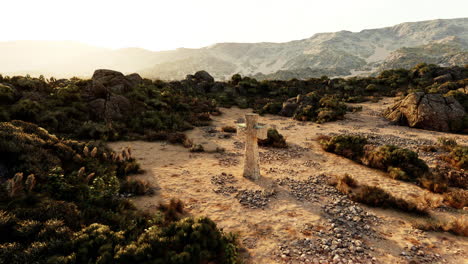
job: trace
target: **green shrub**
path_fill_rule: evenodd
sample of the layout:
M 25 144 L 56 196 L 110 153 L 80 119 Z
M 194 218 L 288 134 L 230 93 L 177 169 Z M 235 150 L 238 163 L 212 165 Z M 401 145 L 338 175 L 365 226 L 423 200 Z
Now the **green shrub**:
M 204 263 L 210 260 L 216 259 L 220 263 L 235 263 L 229 255 L 219 256 L 214 255 L 213 252 L 218 252 L 222 250 L 229 252 L 227 249 L 232 247 L 233 243 L 216 228 L 216 224 L 207 218 L 200 218 L 196 219 L 190 218 L 185 218 L 162 228 L 157 226 L 148 227 L 147 232 L 140 235 L 136 241 L 126 246 L 120 248 L 116 254 L 117 263 L 147 263 L 145 262 L 176 264 L 189 263 Z
M 386 191 L 378 187 L 374 186 L 359 184 L 351 177 L 349 175 L 345 175 L 345 177 L 339 179 L 337 186 L 337 189 L 341 192 L 348 195 L 352 200 L 361 203 L 371 206 L 384 208 L 395 209 L 404 212 L 426 215 L 428 214 L 428 208 L 425 206 L 418 205 L 413 202 L 409 201 L 399 198 L 395 197 Z
M 444 137 L 438 137 L 437 140 L 440 145 L 444 147 L 453 147 L 457 145 L 457 143 L 456 139 L 452 138 Z
M 467 170 L 468 168 L 468 146 L 455 146 L 451 151 L 448 156 L 448 161 L 455 166 L 461 169 Z
M 285 139 L 276 129 L 270 128 L 269 128 L 267 132 L 267 138 L 265 139 L 258 139 L 258 145 L 261 146 L 266 147 L 283 148 L 287 148 L 287 144 Z
M 364 147 L 367 143 L 367 139 L 359 136 L 347 135 L 337 135 L 339 136 L 328 137 L 324 136 L 324 137 L 319 138 L 319 142 L 325 151 L 334 153 L 345 157 L 354 160 L 359 160 L 363 156 L 364 152 Z
M 446 203 L 453 208 L 462 209 L 468 206 L 468 190 L 460 189 L 453 189 L 449 192 L 444 193 L 444 202 Z
M 8 86 L 5 85 L 0 83 L 0 103 L 3 104 L 9 104 L 14 102 L 15 98 L 15 93 L 12 87 Z
M 0 123 L 0 155 L 3 164 L 7 169 L 0 182 L 0 263 L 139 263 L 143 261 L 155 263 L 235 263 L 237 259 L 237 248 L 232 237 L 222 233 L 211 220 L 190 218 L 179 220 L 184 214 L 182 202 L 173 200 L 167 205 L 162 205 L 159 212 L 155 215 L 137 211 L 131 203 L 117 195 L 118 191 L 140 194 L 151 192 L 149 185 L 141 181 L 128 179 L 127 174 L 140 171 L 138 165 L 132 157 L 130 149 L 126 148 L 116 153 L 95 142 L 82 143 L 77 141 L 60 139 L 38 126 L 20 121 Z M 25 172 L 35 172 L 35 176 L 18 173 L 13 176 L 18 169 Z M 152 236 L 152 230 L 157 230 L 157 236 Z M 147 242 L 153 242 L 153 238 L 155 242 L 148 247 Z M 11 187 L 5 189 L 5 184 Z
M 43 108 L 38 102 L 27 99 L 22 99 L 14 104 L 11 109 L 11 117 L 15 119 L 18 119 L 28 121 L 37 122 L 39 116 Z
M 392 145 L 383 146 L 371 149 L 366 152 L 363 158 L 363 162 L 368 166 L 390 172 L 390 175 L 397 178 L 396 179 L 408 181 L 415 180 L 423 176 L 429 172 L 429 169 L 427 165 L 423 160 L 419 159 L 417 153 L 407 149 L 403 149 Z

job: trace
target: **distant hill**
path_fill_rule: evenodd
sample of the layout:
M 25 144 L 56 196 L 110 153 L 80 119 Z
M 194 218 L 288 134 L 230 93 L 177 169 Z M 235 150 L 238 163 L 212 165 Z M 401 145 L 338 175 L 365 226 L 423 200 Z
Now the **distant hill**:
M 294 78 L 303 79 L 325 75 L 332 76 L 345 76 L 372 73 L 383 69 L 399 67 L 409 68 L 420 62 L 434 63 L 446 66 L 468 64 L 468 17 L 458 19 L 443 19 L 405 23 L 390 27 L 363 30 L 359 32 L 342 31 L 331 33 L 320 33 L 306 39 L 282 43 L 221 43 L 198 49 L 181 49 L 159 52 L 154 52 L 137 48 L 120 49 L 116 50 L 95 47 L 74 42 L 28 41 L 0 42 L 0 73 L 9 75 L 30 73 L 35 74 L 53 75 L 57 77 L 88 76 L 97 68 L 109 68 L 127 73 L 136 72 L 147 78 L 157 78 L 169 80 L 184 78 L 188 74 L 204 69 L 218 79 L 226 79 L 236 73 L 266 79 L 274 78 L 281 79 Z

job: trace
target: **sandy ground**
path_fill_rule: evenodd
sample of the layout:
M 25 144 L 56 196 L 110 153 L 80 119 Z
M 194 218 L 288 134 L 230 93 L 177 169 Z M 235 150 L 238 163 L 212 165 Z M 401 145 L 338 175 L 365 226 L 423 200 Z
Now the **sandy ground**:
M 328 202 L 327 197 L 323 197 L 318 203 L 298 201 L 283 188 L 263 209 L 252 209 L 242 206 L 234 196 L 218 194 L 213 191 L 216 186 L 211 183 L 212 177 L 222 173 L 233 174 L 238 188 L 252 190 L 264 190 L 273 187 L 275 180 L 287 177 L 300 180 L 321 174 L 332 175 L 341 175 L 348 173 L 359 181 L 382 187 L 396 195 L 417 199 L 429 193 L 413 184 L 398 181 L 385 177 L 382 172 L 362 166 L 344 158 L 322 151 L 315 138 L 321 134 L 353 132 L 376 133 L 380 135 L 391 135 L 409 139 L 423 139 L 436 141 L 437 137 L 444 136 L 455 137 L 461 143 L 468 143 L 468 136 L 441 133 L 391 125 L 378 114 L 395 99 L 387 98 L 377 103 L 362 103 L 363 111 L 347 114 L 345 120 L 323 124 L 317 124 L 310 122 L 300 122 L 287 118 L 269 115 L 260 117 L 259 122 L 275 126 L 286 138 L 291 147 L 289 151 L 278 151 L 260 148 L 262 177 L 257 183 L 242 177 L 243 159 L 242 136 L 234 134 L 230 139 L 218 138 L 221 133 L 207 133 L 205 128 L 197 128 L 187 133 L 194 142 L 204 145 L 207 150 L 222 147 L 227 151 L 223 154 L 215 153 L 191 153 L 185 148 L 161 142 L 121 142 L 111 143 L 110 147 L 117 150 L 128 145 L 144 170 L 144 174 L 135 176 L 149 181 L 157 190 L 155 195 L 131 198 L 140 209 L 155 210 L 158 203 L 175 198 L 181 199 L 186 205 L 187 211 L 194 216 L 207 215 L 226 231 L 239 233 L 240 239 L 246 248 L 243 257 L 246 263 L 301 263 L 278 256 L 278 247 L 282 243 L 299 238 L 305 238 L 312 235 L 301 231 L 306 225 L 323 225 L 321 203 Z M 439 262 L 452 263 L 468 263 L 468 239 L 446 233 L 424 232 L 412 228 L 413 217 L 390 210 L 362 207 L 382 220 L 372 227 L 381 238 L 364 238 L 374 249 L 370 254 L 375 257 L 375 263 L 409 263 L 401 254 L 405 246 L 423 245 L 432 253 L 442 255 Z M 223 114 L 215 117 L 212 126 L 218 130 L 225 125 L 235 125 L 235 121 L 251 111 L 247 109 L 230 108 L 221 110 Z

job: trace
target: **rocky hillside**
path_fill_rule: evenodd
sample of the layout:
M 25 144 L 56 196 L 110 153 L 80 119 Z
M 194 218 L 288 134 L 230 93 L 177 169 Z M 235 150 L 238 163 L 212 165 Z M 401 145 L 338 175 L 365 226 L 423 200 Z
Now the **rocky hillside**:
M 303 79 L 325 75 L 332 76 L 346 76 L 372 73 L 383 69 L 401 67 L 409 68 L 421 62 L 440 64 L 446 66 L 468 64 L 468 18 L 460 18 L 406 23 L 384 28 L 363 30 L 359 32 L 342 31 L 330 33 L 320 33 L 306 39 L 282 43 L 221 43 L 198 49 L 182 49 L 160 52 L 153 52 L 141 49 L 129 49 L 111 50 L 92 47 L 75 43 L 35 42 L 10 42 L 0 43 L 0 56 L 2 60 L 0 72 L 4 74 L 31 73 L 54 75 L 60 77 L 69 77 L 73 75 L 89 77 L 95 68 L 110 68 L 125 72 L 138 72 L 144 77 L 166 79 L 183 79 L 186 75 L 199 70 L 207 70 L 217 79 L 226 79 L 236 73 L 244 75 L 260 77 L 259 79 L 285 79 L 296 78 Z

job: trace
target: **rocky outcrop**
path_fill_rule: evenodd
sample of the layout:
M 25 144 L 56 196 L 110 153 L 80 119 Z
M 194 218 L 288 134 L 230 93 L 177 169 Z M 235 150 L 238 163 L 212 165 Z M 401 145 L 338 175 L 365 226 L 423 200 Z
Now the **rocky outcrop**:
M 143 79 L 140 75 L 136 73 L 131 73 L 133 74 L 126 75 L 125 78 L 130 82 L 132 87 L 138 86 L 138 85 L 143 83 Z
M 131 110 L 131 103 L 127 97 L 118 94 L 129 92 L 130 91 L 143 82 L 143 79 L 136 73 L 125 76 L 121 72 L 104 69 L 100 69 L 95 71 L 91 80 L 90 90 L 92 99 L 90 100 L 89 105 L 93 110 L 95 118 L 103 120 L 121 120 L 128 116 Z
M 453 79 L 450 73 L 439 76 L 435 78 L 434 77 L 434 82 L 441 84 L 449 81 L 453 80 Z
M 440 94 L 426 94 L 422 92 L 418 92 L 416 93 L 411 93 L 402 100 L 398 102 L 384 112 L 384 116 L 388 119 L 398 124 L 418 128 L 448 132 L 455 132 L 463 129 L 463 119 L 466 114 L 465 110 L 461 104 L 453 97 L 445 97 Z
M 129 100 L 125 97 L 120 95 L 111 95 L 107 100 L 105 99 L 99 98 L 92 101 L 89 104 L 92 108 L 96 118 L 100 119 L 109 120 L 121 120 L 128 116 L 131 110 L 131 104 Z
M 209 82 L 214 82 L 214 79 L 208 72 L 204 71 L 199 71 L 197 72 L 196 72 L 194 76 L 197 80 Z
M 203 70 L 197 72 L 193 75 L 189 74 L 190 75 L 187 75 L 185 80 L 191 82 L 203 82 L 212 83 L 214 82 L 214 78 L 207 72 Z
M 280 110 L 279 114 L 286 117 L 292 117 L 296 111 L 299 105 L 296 102 L 296 98 L 292 98 L 283 103 L 281 111 Z
M 279 113 L 280 115 L 288 117 L 292 117 L 297 118 L 299 113 L 303 114 L 304 113 L 311 114 L 318 107 L 319 99 L 314 93 L 308 93 L 310 94 L 302 95 L 300 94 L 297 96 L 289 99 L 283 103 L 282 108 Z
M 116 93 L 124 93 L 129 91 L 136 86 L 144 80 L 136 73 L 126 76 L 120 72 L 106 69 L 100 69 L 95 71 L 92 77 L 92 86 L 93 90 L 100 90 L 104 89 Z

